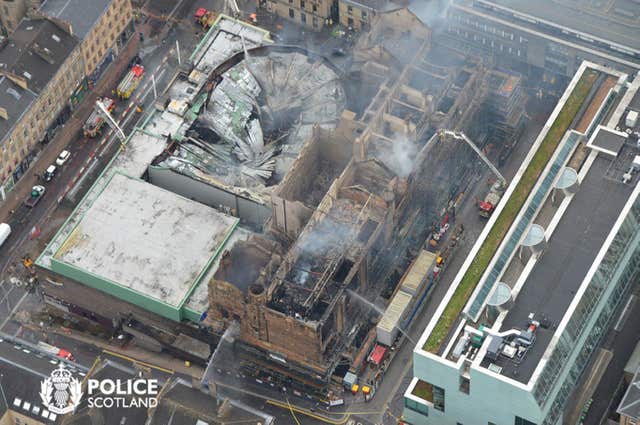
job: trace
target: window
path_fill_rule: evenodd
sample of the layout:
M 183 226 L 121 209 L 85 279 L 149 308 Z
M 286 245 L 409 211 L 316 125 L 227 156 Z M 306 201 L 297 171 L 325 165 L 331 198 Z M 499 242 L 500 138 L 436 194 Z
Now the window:
M 318 21 L 317 17 L 313 16 L 312 20 L 312 24 L 314 28 L 317 28 L 318 26 Z
M 469 394 L 470 388 L 470 379 L 466 378 L 467 377 L 460 376 L 459 386 L 459 390 L 463 393 L 465 394 Z
M 301 13 L 301 22 L 306 24 L 307 20 L 306 19 L 306 15 L 305 13 Z
M 425 416 L 429 416 L 428 407 L 422 404 L 423 403 L 418 403 L 410 399 L 406 398 L 405 397 L 404 402 L 405 407 L 421 414 Z
M 364 19 L 368 18 L 367 17 L 367 13 L 366 11 L 362 11 L 361 13 L 361 17 Z
M 313 4 L 312 7 L 313 12 L 317 12 L 317 5 Z
M 351 26 L 349 27 L 353 26 L 354 22 L 353 18 L 349 17 L 348 20 L 348 26 Z
M 304 9 L 305 7 L 305 2 L 304 0 L 300 0 L 300 8 Z
M 434 385 L 433 388 L 433 400 L 434 408 L 443 412 L 445 411 L 445 390 L 442 388 Z
M 348 12 L 350 15 L 353 11 L 353 7 L 352 6 L 348 6 Z
M 515 425 L 536 425 L 536 424 L 520 417 L 516 416 L 515 419 Z
M 290 8 L 289 11 L 289 16 L 290 18 L 294 18 L 295 17 L 295 13 L 293 9 Z

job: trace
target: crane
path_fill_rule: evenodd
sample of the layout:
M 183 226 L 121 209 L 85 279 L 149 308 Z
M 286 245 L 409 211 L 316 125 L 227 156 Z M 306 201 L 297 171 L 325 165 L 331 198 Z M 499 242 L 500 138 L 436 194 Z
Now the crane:
M 496 167 L 495 167 L 482 151 L 463 133 L 444 129 L 440 129 L 439 132 L 441 138 L 444 138 L 448 136 L 452 137 L 457 140 L 461 140 L 467 143 L 476 153 L 491 170 L 496 176 L 500 182 L 502 186 L 506 186 L 506 180 Z
M 493 184 L 483 200 L 479 202 L 478 207 L 480 216 L 487 218 L 492 214 L 498 204 L 507 185 L 507 181 L 504 177 L 481 150 L 463 133 L 444 129 L 438 131 L 441 140 L 446 140 L 447 136 L 466 142 L 497 177 L 497 181 Z
M 126 140 L 126 136 L 124 132 L 112 116 L 105 106 L 105 104 L 99 99 L 95 101 L 94 110 L 103 117 L 108 126 L 113 130 L 119 139 L 123 149 L 125 148 L 124 141 Z
M 225 5 L 224 10 L 225 14 L 228 14 L 236 18 L 238 18 L 241 14 L 241 12 L 237 4 L 236 0 L 225 0 Z

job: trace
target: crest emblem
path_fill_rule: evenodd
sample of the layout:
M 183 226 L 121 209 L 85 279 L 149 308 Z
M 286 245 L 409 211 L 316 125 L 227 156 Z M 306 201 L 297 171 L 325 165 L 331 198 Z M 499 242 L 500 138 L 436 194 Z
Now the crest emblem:
M 41 389 L 39 394 L 44 405 L 52 412 L 58 414 L 64 414 L 72 412 L 79 404 L 83 394 L 80 381 L 72 376 L 72 372 L 65 368 L 61 363 L 58 368 L 53 370 L 49 378 L 45 378 L 41 383 Z

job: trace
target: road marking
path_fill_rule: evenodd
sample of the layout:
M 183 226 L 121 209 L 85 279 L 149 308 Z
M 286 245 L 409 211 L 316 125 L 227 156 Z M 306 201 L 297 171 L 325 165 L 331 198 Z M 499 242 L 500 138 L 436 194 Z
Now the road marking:
M 175 371 L 158 366 L 152 364 L 137 360 L 134 358 L 109 350 L 105 349 L 104 348 L 103 352 L 110 355 L 129 361 L 133 363 L 158 370 L 170 374 L 174 374 Z
M 295 413 L 288 399 L 289 398 L 286 398 L 287 404 L 291 413 L 291 414 L 295 421 L 297 425 L 301 425 L 295 414 Z
M 633 294 L 628 300 L 624 308 L 619 317 L 619 318 L 614 327 L 614 331 L 619 332 L 622 328 L 628 316 L 631 307 L 636 298 Z
M 339 420 L 335 420 L 322 416 L 316 414 L 308 410 L 297 407 L 287 403 L 282 403 L 278 401 L 270 399 L 267 399 L 266 403 L 294 412 L 302 414 L 320 421 L 334 425 L 344 425 L 349 419 L 352 413 L 346 412 L 341 414 L 343 417 Z
M 48 378 L 49 376 L 36 370 L 30 368 L 20 363 L 17 363 L 3 357 L 0 357 L 0 361 L 1 360 L 6 363 L 10 364 L 18 368 L 22 369 L 39 376 L 43 378 Z
M 7 323 L 11 318 L 13 316 L 17 309 L 20 305 L 26 298 L 28 296 L 28 292 L 25 292 L 24 294 L 4 320 L 0 326 L 0 330 L 4 328 Z

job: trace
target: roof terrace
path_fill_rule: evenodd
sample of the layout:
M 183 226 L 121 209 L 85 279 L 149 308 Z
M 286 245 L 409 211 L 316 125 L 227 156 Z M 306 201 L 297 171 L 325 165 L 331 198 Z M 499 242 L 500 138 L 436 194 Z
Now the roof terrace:
M 567 313 L 592 264 L 628 201 L 638 181 L 637 175 L 624 177 L 639 150 L 635 144 L 612 131 L 620 122 L 624 109 L 640 86 L 640 82 L 634 82 L 626 92 L 621 89 L 627 75 L 584 63 L 574 78 L 508 189 L 503 199 L 462 268 L 419 343 L 424 351 L 455 361 L 464 355 L 476 364 L 525 384 L 529 382 L 543 357 L 553 348 L 551 342 L 557 327 Z M 485 335 L 491 335 L 489 344 L 482 344 Z M 512 344 L 517 339 L 523 344 Z M 606 121 L 607 127 L 599 125 Z

